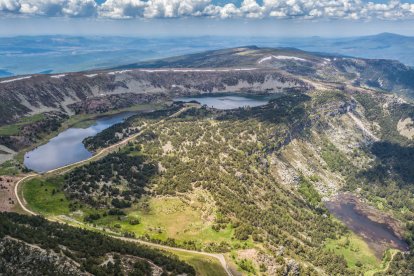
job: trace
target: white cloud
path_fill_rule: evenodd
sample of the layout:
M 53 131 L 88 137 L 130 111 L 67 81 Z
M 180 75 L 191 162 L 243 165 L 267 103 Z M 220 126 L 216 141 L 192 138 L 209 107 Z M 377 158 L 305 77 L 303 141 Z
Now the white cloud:
M 94 16 L 96 13 L 97 3 L 93 0 L 0 0 L 0 12 L 10 12 L 23 14 L 30 15 L 47 16 L 52 17 L 60 16 L 75 17 L 87 17 Z
M 94 16 L 117 19 L 136 18 L 161 18 L 192 17 L 235 18 L 284 18 L 317 19 L 321 18 L 358 20 L 359 19 L 380 19 L 385 20 L 414 19 L 414 4 L 397 0 L 381 3 L 369 2 L 361 0 L 265 0 L 260 4 L 255 0 L 243 0 L 239 6 L 232 3 L 220 5 L 212 4 L 211 0 L 107 0 L 102 4 L 98 5 L 94 0 L 0 0 L 0 14 L 20 14 L 40 16 L 90 17 Z
M 259 5 L 256 1 L 257 0 L 244 0 L 241 4 L 240 10 L 245 17 L 250 18 L 262 18 L 264 15 L 265 8 Z
M 144 16 L 148 18 L 156 18 L 165 17 L 169 18 L 173 17 L 192 16 L 197 16 L 201 15 L 201 11 L 210 3 L 210 0 L 149 0 L 148 5 L 145 9 Z
M 17 12 L 19 11 L 21 7 L 19 3 L 17 1 L 9 0 L 0 0 L 0 12 Z
M 201 11 L 205 9 L 210 2 L 210 0 L 150 0 L 146 1 L 136 0 L 108 0 L 99 7 L 99 14 L 104 17 L 117 18 L 133 18 L 137 17 L 152 18 L 170 18 L 188 16 L 198 16 L 202 15 Z
M 202 15 L 217 18 L 225 19 L 230 18 L 239 17 L 241 13 L 239 9 L 232 3 L 225 5 L 221 7 L 221 6 L 210 5 L 205 8 L 201 13 Z
M 119 19 L 124 18 L 128 18 L 143 17 L 144 8 L 147 6 L 147 2 L 142 1 L 138 0 L 108 0 L 102 4 L 99 9 L 99 13 L 102 17 L 106 17 Z
M 92 16 L 96 15 L 97 3 L 93 0 L 67 0 L 67 5 L 62 8 L 62 13 L 69 16 L 74 17 L 83 17 Z

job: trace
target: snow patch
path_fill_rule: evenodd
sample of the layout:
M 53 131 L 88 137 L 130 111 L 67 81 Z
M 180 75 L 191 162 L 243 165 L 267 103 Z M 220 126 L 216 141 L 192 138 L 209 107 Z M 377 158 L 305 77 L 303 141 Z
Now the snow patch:
M 269 57 L 265 57 L 259 60 L 258 63 L 260 64 L 266 61 L 271 60 L 273 56 L 267 56 Z
M 60 74 L 58 75 L 52 75 L 51 78 L 56 78 L 57 79 L 67 76 L 64 74 Z
M 26 79 L 29 79 L 33 76 L 24 76 L 26 77 L 22 77 L 11 79 L 0 81 L 0 83 L 8 83 L 12 82 Z
M 384 80 L 380 78 L 378 78 L 378 82 L 380 86 L 380 87 L 384 87 Z
M 322 64 L 325 65 L 329 64 L 331 61 L 329 58 L 323 58 L 323 60 Z
M 167 72 L 171 70 L 165 69 L 155 69 L 151 70 L 147 69 L 140 69 L 142 70 L 138 70 L 142 72 L 147 72 L 151 73 L 156 72 Z
M 151 73 L 156 72 L 184 72 L 182 73 L 189 72 L 220 72 L 239 71 L 246 71 L 255 70 L 258 68 L 234 68 L 232 69 L 140 69 L 139 71 L 143 72 L 147 72 Z
M 113 71 L 108 73 L 108 75 L 122 74 L 125 73 L 132 71 L 133 70 L 122 70 L 118 71 Z
M 308 60 L 301 58 L 293 56 L 286 56 L 282 55 L 274 56 L 276 55 L 272 55 L 263 58 L 258 61 L 259 64 L 264 63 L 262 62 L 268 61 L 272 59 L 283 60 L 290 60 L 301 61 L 303 62 Z
M 99 74 L 89 74 L 85 75 L 86 77 L 91 78 L 96 76 Z

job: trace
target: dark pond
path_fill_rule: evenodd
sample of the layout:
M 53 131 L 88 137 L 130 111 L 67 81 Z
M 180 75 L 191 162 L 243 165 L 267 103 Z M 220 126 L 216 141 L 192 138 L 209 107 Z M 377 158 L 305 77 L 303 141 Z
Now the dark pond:
M 384 251 L 388 248 L 396 248 L 404 251 L 408 250 L 408 246 L 406 242 L 397 235 L 395 233 L 390 224 L 396 222 L 392 218 L 386 217 L 382 217 L 381 220 L 389 222 L 385 223 L 381 223 L 372 220 L 357 207 L 357 204 L 364 204 L 348 195 L 339 195 L 335 200 L 325 203 L 329 211 L 340 220 L 351 230 L 358 235 L 361 236 L 374 251 L 378 258 L 382 258 Z
M 93 154 L 84 147 L 82 141 L 87 137 L 93 136 L 105 129 L 115 124 L 122 122 L 128 117 L 134 114 L 133 112 L 126 112 L 115 115 L 104 117 L 97 119 L 95 124 L 86 128 L 70 128 L 62 132 L 43 145 L 38 147 L 31 151 L 26 153 L 24 157 L 24 163 L 26 167 L 37 172 L 44 172 L 86 159 Z

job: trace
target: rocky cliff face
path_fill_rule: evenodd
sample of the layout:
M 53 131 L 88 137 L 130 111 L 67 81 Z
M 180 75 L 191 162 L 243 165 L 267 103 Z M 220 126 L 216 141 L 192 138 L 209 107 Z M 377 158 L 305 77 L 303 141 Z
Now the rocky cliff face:
M 0 274 L 5 275 L 66 275 L 92 275 L 84 272 L 80 269 L 80 265 L 62 254 L 57 253 L 51 250 L 46 250 L 34 245 L 25 243 L 25 242 L 9 237 L 0 238 Z
M 18 78 L 13 78 L 0 82 L 0 124 L 10 123 L 20 116 L 57 110 L 70 114 L 81 112 L 88 112 L 99 111 L 102 105 L 104 109 L 124 107 L 133 104 L 149 102 L 176 95 L 222 92 L 248 92 L 259 93 L 264 91 L 271 92 L 279 92 L 293 90 L 305 91 L 311 88 L 311 85 L 301 80 L 273 70 L 249 68 L 251 69 L 196 70 L 146 70 L 142 69 L 113 71 L 104 71 L 92 73 L 77 73 L 51 76 L 47 75 L 36 75 Z
M 318 87 L 320 83 L 334 86 L 350 84 L 360 87 L 367 87 L 394 92 L 410 97 L 414 94 L 414 70 L 396 61 L 361 59 L 310 53 L 292 49 L 277 49 L 250 47 L 244 47 L 207 52 L 148 62 L 127 65 L 113 70 L 95 71 L 54 75 L 33 75 L 3 79 L 0 82 L 0 124 L 10 123 L 22 116 L 56 110 L 69 114 L 84 112 L 96 112 L 113 108 L 124 107 L 133 104 L 149 102 L 180 95 L 221 92 L 242 93 L 273 93 L 295 91 L 305 92 Z

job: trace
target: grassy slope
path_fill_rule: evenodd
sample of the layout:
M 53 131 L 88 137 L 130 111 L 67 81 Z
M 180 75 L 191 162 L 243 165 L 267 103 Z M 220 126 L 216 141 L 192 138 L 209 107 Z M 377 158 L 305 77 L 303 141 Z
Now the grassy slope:
M 64 196 L 63 192 L 58 192 L 52 195 L 52 189 L 60 189 L 59 181 L 46 181 L 36 178 L 38 179 L 32 179 L 24 183 L 21 193 L 23 193 L 29 207 L 31 209 L 42 214 L 50 217 L 54 220 L 61 221 L 55 217 L 58 215 L 64 215 L 69 213 L 69 201 Z M 218 275 L 216 276 L 227 275 L 223 268 L 217 259 L 201 255 L 173 250 L 166 250 L 178 256 L 177 257 L 191 265 L 196 269 L 197 275 Z M 66 223 L 79 227 L 82 223 L 75 223 L 72 221 L 66 221 Z M 88 209 L 84 209 L 86 215 L 92 211 Z M 86 228 L 92 230 L 97 230 L 88 225 Z
M 228 239 L 232 234 L 230 228 L 217 233 L 208 228 L 198 225 L 203 222 L 200 219 L 200 215 L 197 211 L 182 205 L 178 199 L 155 198 L 150 201 L 151 208 L 151 212 L 145 213 L 138 210 L 131 210 L 128 216 L 137 217 L 141 220 L 141 224 L 133 226 L 126 221 L 119 222 L 113 217 L 108 217 L 99 221 L 105 225 L 121 224 L 122 229 L 134 232 L 139 235 L 147 233 L 149 228 L 158 228 L 163 229 L 161 233 L 151 230 L 150 231 L 151 236 L 155 238 L 166 239 L 167 237 L 178 238 L 185 240 L 203 236 L 206 230 L 205 236 L 202 239 L 206 241 L 219 238 Z M 374 271 L 381 269 L 381 261 L 375 258 L 372 252 L 362 240 L 354 235 L 348 237 L 349 241 L 349 245 L 345 245 L 346 237 L 336 240 L 330 240 L 325 247 L 339 255 L 343 255 L 351 267 L 356 267 L 357 261 L 361 261 L 364 270 Z M 39 208 L 43 208 L 40 204 L 48 204 L 48 200 L 37 203 Z M 52 201 L 51 206 L 57 203 Z M 48 196 L 45 192 L 45 199 Z M 194 235 L 195 228 L 197 230 Z
M 49 181 L 44 181 L 43 179 L 35 178 L 28 181 L 23 184 L 22 189 L 22 193 L 30 209 L 38 213 L 45 215 L 51 215 L 68 214 L 69 210 L 69 202 L 62 191 L 57 191 L 61 189 L 60 188 L 62 181 L 61 179 L 57 179 L 53 182 Z M 53 193 L 53 190 L 58 192 Z
M 196 269 L 197 275 L 208 276 L 223 276 L 227 275 L 223 268 L 217 259 L 200 255 L 172 250 L 168 250 L 172 253 L 178 256 L 179 259 L 186 262 L 191 265 Z
M 137 236 L 147 234 L 152 238 L 164 240 L 168 238 L 172 238 L 178 241 L 195 240 L 199 242 L 211 242 L 230 241 L 233 230 L 229 227 L 219 232 L 214 231 L 209 223 L 206 224 L 201 218 L 202 215 L 199 210 L 192 208 L 177 198 L 171 198 L 164 197 L 160 198 L 154 198 L 150 199 L 150 211 L 147 212 L 134 208 L 128 212 L 128 218 L 138 218 L 141 224 L 135 225 L 130 225 L 128 221 L 119 221 L 114 217 L 108 217 L 101 219 L 98 223 L 104 225 L 111 225 L 120 224 L 123 230 L 134 232 Z
M 0 127 L 0 136 L 6 136 L 17 135 L 19 132 L 21 127 L 41 120 L 44 119 L 44 114 L 38 114 L 26 117 L 25 117 L 19 120 L 20 121 L 14 124 L 6 125 Z
M 333 251 L 339 255 L 343 255 L 347 261 L 349 266 L 355 268 L 357 263 L 360 262 L 365 269 L 363 270 L 369 270 L 379 268 L 381 261 L 377 259 L 374 253 L 363 240 L 359 237 L 352 233 L 347 236 L 342 237 L 337 240 L 331 240 L 326 244 L 326 248 Z
M 128 220 L 119 220 L 117 216 L 109 216 L 103 217 L 94 223 L 104 227 L 113 227 L 120 224 L 122 231 L 132 232 L 139 236 L 146 234 L 155 239 L 165 240 L 169 238 L 175 239 L 179 242 L 194 240 L 200 244 L 210 242 L 219 242 L 224 241 L 231 242 L 231 237 L 234 231 L 230 226 L 218 232 L 213 230 L 210 224 L 206 223 L 202 220 L 200 211 L 192 208 L 177 198 L 171 198 L 163 197 L 150 199 L 150 212 L 144 212 L 135 207 L 131 208 L 128 212 Z M 64 194 L 61 190 L 62 180 L 61 178 L 46 179 L 42 178 L 36 178 L 26 181 L 22 187 L 22 192 L 27 203 L 30 209 L 47 216 L 66 215 L 70 215 L 69 206 L 69 200 L 65 198 Z M 85 216 L 97 212 L 89 208 L 82 207 L 83 216 L 72 216 L 82 221 Z M 137 225 L 132 225 L 128 222 L 134 218 L 138 218 L 141 223 Z M 53 194 L 53 190 L 58 191 Z
M 19 170 L 15 163 L 11 160 L 9 160 L 0 165 L 0 175 L 15 175 L 19 173 Z

